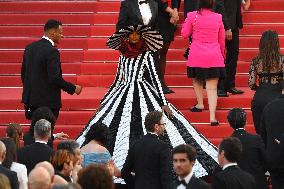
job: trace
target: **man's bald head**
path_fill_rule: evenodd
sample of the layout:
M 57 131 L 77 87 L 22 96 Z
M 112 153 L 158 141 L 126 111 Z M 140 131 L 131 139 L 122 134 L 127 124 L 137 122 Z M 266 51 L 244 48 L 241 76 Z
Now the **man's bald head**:
M 45 168 L 41 167 L 36 167 L 38 168 L 35 168 L 29 173 L 28 182 L 29 189 L 46 189 L 50 188 L 51 182 L 51 178 L 49 173 Z
M 5 158 L 6 152 L 6 148 L 5 144 L 1 141 L 0 142 L 0 161 L 3 162 Z
M 51 163 L 47 161 L 44 161 L 39 163 L 37 164 L 36 164 L 35 168 L 40 167 L 42 167 L 46 169 L 49 173 L 51 178 L 54 176 L 54 169 Z

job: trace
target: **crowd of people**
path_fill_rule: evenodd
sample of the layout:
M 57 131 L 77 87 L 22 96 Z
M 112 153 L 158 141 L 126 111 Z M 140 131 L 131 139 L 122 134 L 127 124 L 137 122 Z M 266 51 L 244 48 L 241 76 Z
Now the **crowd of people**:
M 76 140 L 66 140 L 69 136 L 64 133 L 53 133 L 61 106 L 61 89 L 70 94 L 81 94 L 82 87 L 63 80 L 59 52 L 56 46 L 62 38 L 62 23 L 56 20 L 48 20 L 44 27 L 44 35 L 42 39 L 27 46 L 24 53 L 21 73 L 23 86 L 22 101 L 24 105 L 26 118 L 31 120 L 29 131 L 23 135 L 20 125 L 12 124 L 7 127 L 6 137 L 0 140 L 0 186 L 4 189 L 81 189 L 111 189 L 115 188 L 144 189 L 185 189 L 190 188 L 211 189 L 268 189 L 267 174 L 271 180 L 273 189 L 283 189 L 284 185 L 284 126 L 284 59 L 280 52 L 279 38 L 275 31 L 268 30 L 263 33 L 259 45 L 259 53 L 252 61 L 249 73 L 249 87 L 256 91 L 252 101 L 253 120 L 257 136 L 245 131 L 247 114 L 242 108 L 234 108 L 229 111 L 227 118 L 228 122 L 234 131 L 232 135 L 222 140 L 217 148 L 195 129 L 182 113 L 167 100 L 164 94 L 175 92 L 166 85 L 164 77 L 166 65 L 166 56 L 170 45 L 174 38 L 174 32 L 179 19 L 180 0 L 172 0 L 171 7 L 166 0 L 123 0 L 121 4 L 120 11 L 115 33 L 108 39 L 107 46 L 120 51 L 117 73 L 114 81 L 101 101 L 97 110 L 78 136 Z M 244 94 L 242 90 L 236 88 L 235 77 L 239 51 L 239 30 L 243 27 L 241 9 L 247 10 L 250 4 L 250 0 L 184 0 L 184 19 L 181 34 L 188 42 L 185 47 L 190 45 L 187 52 L 187 77 L 192 78 L 197 103 L 189 109 L 193 112 L 202 112 L 204 108 L 202 92 L 205 83 L 210 113 L 209 120 L 211 126 L 220 126 L 215 115 L 218 97 L 227 97 L 231 94 Z M 61 140 L 55 150 L 52 143 L 56 138 Z M 24 139 L 24 147 L 20 146 L 20 139 Z M 209 179 L 202 179 L 211 176 L 210 184 L 206 183 Z

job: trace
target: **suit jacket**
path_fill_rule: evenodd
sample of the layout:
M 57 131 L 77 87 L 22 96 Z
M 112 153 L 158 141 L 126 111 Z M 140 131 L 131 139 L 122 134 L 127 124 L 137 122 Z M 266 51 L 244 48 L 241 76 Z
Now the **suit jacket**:
M 193 175 L 188 184 L 186 187 L 186 189 L 210 189 L 209 185 L 201 179 L 198 178 Z M 174 182 L 173 189 L 177 189 L 178 185 L 177 182 Z
M 272 169 L 280 169 L 284 170 L 284 166 L 283 155 L 281 158 L 281 145 L 277 144 L 274 139 L 281 139 L 281 134 L 284 133 L 284 126 L 283 128 L 284 122 L 284 95 L 281 95 L 280 97 L 271 102 L 267 105 L 265 107 L 263 111 L 261 123 L 261 135 L 266 146 L 266 150 L 268 162 L 269 167 Z
M 231 136 L 239 138 L 242 144 L 242 153 L 240 161 L 238 163 L 239 167 L 243 170 L 249 173 L 254 176 L 256 181 L 257 187 L 259 189 L 264 188 L 262 189 L 267 189 L 268 187 L 267 182 L 265 177 L 265 173 L 267 170 L 267 159 L 265 151 L 264 144 L 260 136 L 258 135 L 253 135 L 244 130 L 236 130 Z
M 130 188 L 139 189 L 172 189 L 172 179 L 173 177 L 172 172 L 172 168 L 171 153 L 169 148 L 166 143 L 158 139 L 157 135 L 150 134 L 148 133 L 130 147 L 128 153 L 126 160 L 121 171 L 122 177 L 129 186 Z M 135 178 L 131 175 L 131 171 L 135 173 Z
M 37 107 L 46 106 L 51 108 L 58 109 L 61 107 L 61 89 L 65 91 L 70 94 L 74 94 L 76 87 L 72 84 L 65 81 L 62 77 L 62 72 L 60 58 L 60 54 L 57 48 L 54 47 L 49 41 L 45 39 L 40 40 L 32 43 L 26 47 L 23 57 L 22 69 L 21 70 L 21 77 L 23 86 L 22 101 L 25 104 L 30 106 Z
M 227 167 L 226 169 L 219 172 L 213 177 L 212 188 L 213 189 L 257 189 L 256 186 L 255 181 L 252 175 L 242 170 L 237 166 L 229 166 L 231 167 Z
M 26 165 L 28 173 L 32 170 L 37 163 L 44 161 L 50 161 L 50 159 L 52 156 L 54 152 L 52 148 L 51 149 L 48 145 L 41 143 L 37 142 L 32 144 L 31 145 L 25 146 L 17 150 L 17 157 L 18 163 L 20 163 Z
M 224 16 L 226 21 L 224 22 L 227 22 L 227 26 L 225 26 L 226 30 L 229 29 L 234 29 L 243 28 L 242 16 L 241 9 L 241 1 L 239 0 L 224 0 L 224 5 L 225 11 Z
M 0 173 L 6 175 L 9 180 L 11 187 L 11 189 L 17 189 L 19 188 L 19 184 L 17 174 L 16 172 L 12 171 L 1 165 L 0 166 Z
M 142 16 L 139 9 L 138 0 L 126 0 L 121 2 L 120 10 L 117 24 L 116 25 L 116 29 L 117 31 L 127 26 L 138 25 L 144 25 L 142 18 Z M 157 0 L 149 0 L 150 10 L 151 8 L 152 17 L 148 25 L 148 26 L 155 27 L 153 28 L 157 27 L 158 6 L 158 3 L 155 1 Z

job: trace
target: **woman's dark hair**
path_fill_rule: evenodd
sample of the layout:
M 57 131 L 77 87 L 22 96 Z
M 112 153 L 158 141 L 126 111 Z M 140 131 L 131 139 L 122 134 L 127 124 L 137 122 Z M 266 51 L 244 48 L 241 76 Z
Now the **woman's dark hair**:
M 17 156 L 16 149 L 17 151 L 16 145 L 13 139 L 8 137 L 4 137 L 6 138 L 1 138 L 1 141 L 5 144 L 6 148 L 6 155 L 4 161 L 3 160 L 2 165 L 8 169 L 10 169 L 13 162 L 17 162 Z
M 213 4 L 214 4 L 213 0 L 199 0 L 198 3 L 198 9 L 197 10 L 199 11 L 204 8 L 207 9 L 213 9 Z
M 17 148 L 20 148 L 20 140 L 23 136 L 22 128 L 21 128 L 20 124 L 15 123 L 11 123 L 7 126 L 6 131 L 7 137 L 9 137 L 13 139 L 15 143 Z
M 242 108 L 234 108 L 230 110 L 227 116 L 227 119 L 231 127 L 235 130 L 239 128 L 244 128 L 245 124 L 246 124 L 247 114 Z
M 163 113 L 159 111 L 154 111 L 150 112 L 146 115 L 144 123 L 145 127 L 148 132 L 154 132 L 155 123 L 156 124 L 160 124 L 160 122 L 163 116 Z
M 280 50 L 279 39 L 278 35 L 276 31 L 268 30 L 264 32 L 263 33 L 259 43 L 259 53 L 257 58 L 262 61 L 263 65 L 263 71 L 267 72 L 268 73 L 272 70 L 277 69 L 279 65 L 280 57 Z
M 46 32 L 51 29 L 58 29 L 60 25 L 61 27 L 62 25 L 62 23 L 60 21 L 52 19 L 51 19 L 47 21 L 44 27 L 44 31 Z
M 107 144 L 109 138 L 110 132 L 109 128 L 104 124 L 100 122 L 98 122 L 93 124 L 88 132 L 85 136 L 86 142 L 85 144 L 89 143 L 90 141 L 94 140 L 98 142 L 105 147 Z
M 34 129 L 35 123 L 41 119 L 44 119 L 50 122 L 51 124 L 51 133 L 53 132 L 55 123 L 56 121 L 56 119 L 54 115 L 50 109 L 51 108 L 45 107 L 42 107 L 38 108 L 34 111 L 32 115 L 32 119 L 30 127 L 29 132 L 31 136 L 34 136 Z

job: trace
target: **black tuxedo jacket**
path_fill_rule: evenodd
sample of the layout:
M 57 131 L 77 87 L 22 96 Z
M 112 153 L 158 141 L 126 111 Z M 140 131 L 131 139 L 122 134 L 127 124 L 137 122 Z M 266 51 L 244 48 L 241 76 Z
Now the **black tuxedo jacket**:
M 8 169 L 1 165 L 0 166 L 0 173 L 6 175 L 9 180 L 11 187 L 11 189 L 17 189 L 19 188 L 19 184 L 18 180 L 17 173 Z
M 21 72 L 21 77 L 23 86 L 22 101 L 25 104 L 30 106 L 37 107 L 46 106 L 52 109 L 59 109 L 61 106 L 61 88 L 65 91 L 70 94 L 74 94 L 76 87 L 72 84 L 65 81 L 62 77 L 62 72 L 60 58 L 60 54 L 57 48 L 54 47 L 49 41 L 45 39 L 40 40 L 32 43 L 26 47 L 23 57 L 23 60 Z
M 172 166 L 171 153 L 169 148 L 166 143 L 158 139 L 157 135 L 148 134 L 144 136 L 130 147 L 128 153 L 126 160 L 121 171 L 122 178 L 123 178 L 130 188 L 139 189 L 172 189 L 172 181 L 173 177 L 172 172 Z M 135 173 L 135 178 L 131 175 L 131 171 Z
M 266 150 L 269 167 L 273 169 L 283 169 L 284 171 L 284 164 L 283 155 L 281 158 L 281 146 L 283 145 L 275 143 L 275 139 L 281 140 L 281 134 L 284 133 L 284 95 L 281 95 L 281 96 L 273 101 L 267 105 L 266 106 L 263 111 L 261 123 L 261 135 L 263 139 L 266 146 Z
M 225 14 L 225 19 L 228 25 L 224 27 L 227 29 L 225 30 L 230 29 L 234 29 L 243 28 L 242 16 L 241 9 L 241 1 L 239 0 L 224 0 Z
M 262 189 L 267 189 L 268 187 L 265 176 L 265 172 L 267 171 L 267 159 L 265 151 L 264 143 L 259 135 L 253 135 L 244 130 L 236 130 L 231 136 L 239 138 L 242 144 L 242 153 L 240 161 L 238 163 L 239 167 L 243 170 L 249 173 L 255 177 L 256 183 L 259 189 L 264 188 Z
M 186 189 L 210 189 L 209 185 L 201 179 L 198 178 L 193 175 L 186 187 Z M 173 189 L 177 189 L 178 185 L 177 182 L 174 182 Z
M 45 144 L 36 142 L 37 143 L 30 144 L 32 145 L 25 146 L 17 150 L 17 159 L 19 163 L 26 165 L 28 173 L 32 170 L 37 163 L 44 161 L 49 161 L 50 163 L 50 158 L 51 158 L 54 152 L 52 148 Z
M 252 175 L 242 170 L 237 166 L 229 166 L 231 167 L 227 167 L 226 169 L 219 172 L 213 177 L 212 188 L 213 189 L 257 189 L 256 186 L 255 181 Z
M 118 21 L 116 25 L 116 29 L 117 31 L 127 26 L 138 25 L 144 25 L 142 18 L 142 16 L 139 9 L 138 0 L 126 0 L 121 2 L 120 11 Z M 149 0 L 149 3 L 152 14 L 152 17 L 148 25 L 149 26 L 156 28 L 157 26 L 158 6 L 158 4 L 156 0 Z

